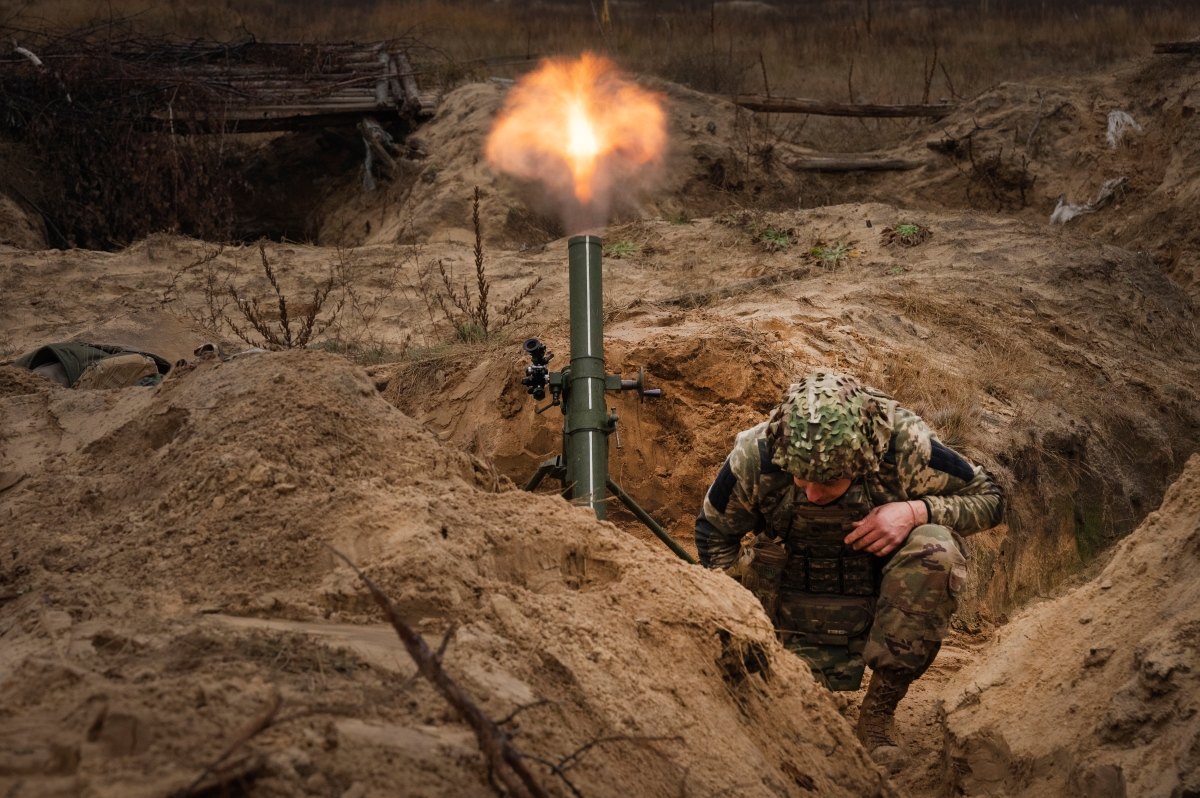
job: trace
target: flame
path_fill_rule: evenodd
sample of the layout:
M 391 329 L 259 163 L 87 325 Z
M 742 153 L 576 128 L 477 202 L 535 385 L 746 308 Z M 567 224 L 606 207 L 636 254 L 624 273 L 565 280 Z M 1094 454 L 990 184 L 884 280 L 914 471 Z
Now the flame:
M 559 202 L 571 200 L 592 221 L 602 222 L 618 187 L 640 186 L 650 166 L 660 165 L 666 146 L 666 118 L 659 96 L 627 80 L 609 60 L 585 52 L 578 60 L 550 59 L 520 80 L 511 90 L 486 143 L 485 154 L 490 163 L 503 172 L 542 183 Z

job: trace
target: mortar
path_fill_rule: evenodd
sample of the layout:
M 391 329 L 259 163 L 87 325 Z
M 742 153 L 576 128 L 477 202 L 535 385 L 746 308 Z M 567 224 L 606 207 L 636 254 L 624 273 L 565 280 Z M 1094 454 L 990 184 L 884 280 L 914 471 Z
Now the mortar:
M 636 391 L 641 399 L 662 397 L 661 389 L 645 389 L 645 370 L 641 367 L 637 379 L 624 379 L 618 374 L 606 374 L 603 346 L 603 310 L 602 239 L 594 235 L 579 235 L 568 239 L 570 347 L 570 364 L 558 372 L 549 372 L 548 363 L 555 356 L 546 353 L 544 345 L 536 338 L 526 339 L 522 350 L 533 359 L 522 382 L 536 399 L 544 399 L 547 387 L 552 397 L 550 404 L 536 410 L 539 414 L 557 405 L 563 413 L 562 454 L 543 462 L 524 489 L 534 491 L 546 476 L 559 480 L 563 497 L 591 508 L 598 519 L 606 520 L 608 491 L 612 492 L 627 508 L 680 557 L 691 563 L 696 562 L 666 531 L 608 476 L 608 435 L 615 435 L 620 447 L 617 409 L 607 407 L 605 391 Z

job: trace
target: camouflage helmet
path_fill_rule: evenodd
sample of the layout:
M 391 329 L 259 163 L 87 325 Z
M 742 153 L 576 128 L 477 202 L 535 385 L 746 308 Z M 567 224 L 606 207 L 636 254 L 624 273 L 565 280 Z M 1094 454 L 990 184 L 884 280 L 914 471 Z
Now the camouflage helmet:
M 826 484 L 842 478 L 855 478 L 876 472 L 891 440 L 897 402 L 885 394 L 861 384 L 852 376 L 830 373 L 816 373 L 789 387 L 781 404 L 771 412 L 767 430 L 773 462 L 799 479 Z

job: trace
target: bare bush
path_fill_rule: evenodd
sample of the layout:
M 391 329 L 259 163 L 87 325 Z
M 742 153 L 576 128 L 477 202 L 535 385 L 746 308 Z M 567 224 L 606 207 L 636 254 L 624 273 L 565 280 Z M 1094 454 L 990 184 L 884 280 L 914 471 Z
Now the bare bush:
M 322 347 L 328 351 L 340 351 L 362 364 L 374 364 L 405 356 L 412 345 L 412 333 L 407 333 L 397 346 L 389 351 L 389 345 L 381 330 L 383 309 L 401 289 L 401 278 L 410 258 L 404 258 L 378 268 L 374 277 L 368 278 L 357 272 L 344 249 L 338 248 L 332 274 L 345 296 L 345 308 L 332 326 L 333 338 Z
M 457 338 L 465 343 L 483 341 L 505 327 L 520 320 L 536 309 L 541 301 L 537 299 L 529 300 L 532 291 L 541 282 L 541 277 L 536 277 L 497 311 L 495 317 L 491 316 L 488 296 L 492 287 L 486 273 L 482 237 L 482 228 L 479 211 L 482 193 L 478 186 L 474 188 L 472 218 L 475 237 L 474 255 L 475 261 L 476 291 L 473 297 L 467 284 L 463 284 L 461 292 L 453 285 L 453 278 L 441 260 L 437 262 L 445 293 L 434 293 L 433 300 L 454 330 Z
M 989 155 L 975 155 L 974 136 L 966 136 L 965 149 L 970 169 L 965 170 L 960 166 L 960 171 L 965 171 L 968 177 L 967 200 L 969 205 L 974 205 L 976 195 L 983 194 L 995 203 L 995 211 L 1001 211 L 1026 208 L 1028 204 L 1028 194 L 1036 180 L 1036 176 L 1029 173 L 1029 161 L 1025 155 L 1017 156 L 1015 152 L 1009 152 L 1006 158 L 1003 147 Z
M 247 299 L 240 297 L 237 290 L 231 286 L 229 292 L 238 310 L 249 327 L 241 326 L 226 314 L 223 318 L 236 336 L 248 344 L 262 346 L 274 350 L 280 350 L 306 347 L 314 338 L 327 330 L 343 311 L 346 300 L 344 285 L 338 282 L 336 270 L 332 268 L 327 279 L 317 285 L 309 302 L 301 305 L 292 300 L 291 309 L 295 315 L 289 315 L 289 301 L 284 294 L 266 253 L 265 243 L 259 242 L 259 251 L 263 270 L 274 292 L 279 314 L 275 317 L 254 297 Z M 341 288 L 341 294 L 331 308 L 326 308 L 326 303 L 335 288 Z M 257 333 L 258 339 L 250 333 Z

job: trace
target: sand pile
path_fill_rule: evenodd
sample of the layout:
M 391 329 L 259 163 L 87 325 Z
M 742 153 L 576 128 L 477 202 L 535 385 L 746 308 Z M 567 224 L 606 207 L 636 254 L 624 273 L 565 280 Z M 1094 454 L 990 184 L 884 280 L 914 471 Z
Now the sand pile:
M 252 795 L 492 795 L 470 731 L 414 671 L 355 577 L 321 546 L 328 541 L 362 565 L 436 647 L 451 626 L 445 666 L 495 719 L 523 709 L 509 726 L 524 752 L 554 762 L 599 739 L 566 773 L 585 795 L 876 795 L 892 791 L 802 663 L 780 649 L 753 597 L 724 577 L 684 564 L 555 497 L 524 495 L 480 460 L 451 447 L 386 403 L 363 372 L 331 354 L 287 353 L 206 364 L 153 388 L 106 392 L 52 391 L 1 398 L 4 456 L 20 462 L 30 476 L 0 494 L 5 550 L 0 578 L 0 789 L 9 796 L 72 794 L 162 796 L 188 782 L 278 690 L 284 700 L 278 721 L 233 758 Z M 557 795 L 569 790 L 537 766 Z
M 984 661 L 953 678 L 944 709 L 949 778 L 962 795 L 1081 796 L 1092 798 L 1151 796 L 1178 798 L 1200 794 L 1200 588 L 1200 457 L 1193 456 L 1157 511 L 1119 545 L 1110 563 L 1096 579 L 1056 600 L 1033 607 L 1001 631 Z

